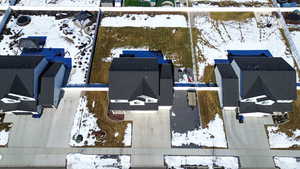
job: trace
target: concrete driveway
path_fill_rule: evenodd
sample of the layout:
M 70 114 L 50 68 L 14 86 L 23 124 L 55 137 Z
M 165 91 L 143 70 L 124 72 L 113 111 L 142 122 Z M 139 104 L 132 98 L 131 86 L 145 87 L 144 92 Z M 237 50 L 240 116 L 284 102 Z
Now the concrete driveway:
M 226 133 L 227 136 L 228 148 L 234 155 L 239 153 L 241 165 L 246 168 L 248 167 L 263 168 L 274 167 L 273 158 L 269 155 L 271 151 L 269 147 L 268 139 L 266 134 L 264 124 L 272 124 L 272 116 L 262 117 L 245 117 L 244 123 L 240 123 L 236 120 L 235 115 L 235 111 L 224 111 L 223 114 Z M 246 151 L 246 153 L 241 155 L 240 150 Z M 254 152 L 256 153 L 249 153 Z
M 133 120 L 132 144 L 132 149 L 142 149 L 147 150 L 142 153 L 136 154 L 132 154 L 131 157 L 132 165 L 136 167 L 160 167 L 163 163 L 163 154 L 158 154 L 150 150 L 155 149 L 171 149 L 170 138 L 170 127 L 169 110 L 159 110 L 158 112 L 148 113 L 140 113 L 128 112 L 125 116 L 125 120 Z
M 5 122 L 12 122 L 13 126 L 10 132 L 8 147 L 4 149 L 12 150 L 10 154 L 3 154 L 3 160 L 9 164 L 14 161 L 15 166 L 25 166 L 44 163 L 41 161 L 34 161 L 44 156 L 47 161 L 44 162 L 45 165 L 54 164 L 60 162 L 60 163 L 65 161 L 65 156 L 58 157 L 51 156 L 50 151 L 46 154 L 40 154 L 36 151 L 36 156 L 31 157 L 29 161 L 26 155 L 28 153 L 28 148 L 32 148 L 33 151 L 35 148 L 39 148 L 60 149 L 69 148 L 68 141 L 69 143 L 71 128 L 73 124 L 73 115 L 77 108 L 80 96 L 80 92 L 65 93 L 65 94 L 58 108 L 55 110 L 46 109 L 40 119 L 35 119 L 30 116 L 25 116 L 7 115 L 5 118 Z M 20 153 L 20 149 L 24 149 L 24 152 Z M 14 149 L 18 149 L 18 151 L 13 151 Z

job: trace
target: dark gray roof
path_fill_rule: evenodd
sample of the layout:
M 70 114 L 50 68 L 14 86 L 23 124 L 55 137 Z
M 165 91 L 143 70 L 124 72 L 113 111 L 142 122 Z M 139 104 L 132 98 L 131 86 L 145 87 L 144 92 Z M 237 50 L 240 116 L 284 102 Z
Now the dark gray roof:
M 110 69 L 110 71 L 158 71 L 159 67 L 159 66 L 157 58 L 140 58 L 124 57 L 120 57 L 122 58 L 117 58 L 113 59 Z
M 173 65 L 170 63 L 164 63 L 166 64 L 161 64 L 160 69 L 160 78 L 163 79 L 173 79 Z
M 220 73 L 222 78 L 232 79 L 236 79 L 237 77 L 231 65 L 229 64 L 216 64 L 216 66 L 218 69 Z
M 240 107 L 239 109 L 240 113 L 248 113 L 259 112 L 272 114 L 274 112 L 291 112 L 292 110 L 292 104 L 290 103 L 275 103 L 272 105 L 259 105 L 249 102 L 242 102 L 241 104 L 240 102 Z
M 223 106 L 230 106 L 228 107 L 238 106 L 239 97 L 239 93 L 238 88 L 239 90 L 238 83 L 238 79 L 223 79 L 222 82 L 222 91 L 221 89 L 222 95 L 222 100 Z
M 41 56 L 0 56 L 0 69 L 32 69 L 36 67 L 43 59 L 43 57 Z
M 156 58 L 129 58 L 123 57 L 125 58 L 118 58 L 114 59 L 111 65 L 109 77 L 109 99 L 120 99 L 133 100 L 137 98 L 138 96 L 145 95 L 158 99 L 159 93 L 159 66 Z M 127 108 L 122 105 L 123 110 L 127 110 L 131 109 L 128 103 Z M 111 106 L 111 109 L 117 108 L 115 110 L 119 107 Z
M 19 103 L 7 104 L 4 103 L 0 101 L 0 109 L 4 111 L 4 112 L 9 111 L 13 111 L 20 110 L 25 111 L 36 112 L 37 110 L 37 105 L 36 101 L 23 101 Z
M 43 72 L 42 77 L 52 77 L 56 76 L 57 73 L 62 66 L 64 66 L 64 64 L 62 63 L 53 63 L 53 62 L 49 64 L 47 68 L 46 67 L 44 74 Z
M 293 69 L 292 71 L 243 71 L 241 72 L 240 87 L 240 95 L 242 99 L 257 96 L 263 95 L 267 95 L 270 99 L 275 100 L 295 100 L 296 98 L 296 73 Z
M 291 71 L 295 70 L 282 58 L 278 57 L 265 58 L 267 57 L 246 57 L 242 56 L 244 57 L 234 57 L 234 60 L 237 64 L 241 70 L 254 71 Z
M 109 109 L 112 110 L 158 110 L 158 103 L 153 103 L 142 105 L 133 105 L 135 106 L 131 105 L 129 107 L 129 103 L 110 103 L 109 105 Z
M 39 100 L 39 104 L 45 106 L 53 105 L 54 103 L 54 90 L 56 86 L 55 86 L 56 84 L 54 80 L 57 75 L 59 71 L 64 65 L 61 63 L 55 63 L 51 62 L 42 74 L 41 77 L 40 91 Z

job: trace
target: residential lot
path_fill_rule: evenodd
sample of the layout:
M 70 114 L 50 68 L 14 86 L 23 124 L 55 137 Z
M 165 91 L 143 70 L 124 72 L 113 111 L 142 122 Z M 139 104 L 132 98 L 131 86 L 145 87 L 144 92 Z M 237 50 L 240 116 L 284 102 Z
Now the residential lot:
M 107 92 L 83 92 L 80 99 L 80 103 L 75 114 L 74 124 L 71 131 L 70 146 L 86 146 L 109 147 L 118 147 L 131 146 L 131 127 L 132 125 L 130 121 L 117 121 L 113 120 L 108 117 L 108 100 Z
M 102 19 L 97 42 L 96 52 L 93 61 L 91 72 L 90 83 L 108 83 L 108 72 L 110 64 L 113 58 L 119 57 L 123 50 L 161 50 L 167 59 L 172 59 L 176 67 L 181 68 L 192 68 L 192 61 L 190 39 L 190 35 L 187 26 L 186 16 L 183 14 L 136 14 L 112 13 L 114 14 L 106 14 L 104 18 Z
M 13 13 L 7 24 L 0 41 L 1 55 L 20 55 L 22 52 L 18 42 L 21 38 L 25 38 L 29 36 L 47 36 L 45 48 L 64 48 L 66 58 L 72 58 L 72 69 L 69 80 L 69 84 L 84 84 L 86 81 L 90 62 L 94 36 L 96 28 L 96 22 L 97 13 L 89 13 L 92 15 L 80 23 L 80 21 L 74 18 L 80 14 L 77 12 L 57 12 L 53 11 L 49 12 L 34 12 L 30 11 L 22 12 L 18 11 Z M 26 25 L 20 27 L 17 23 L 18 18 L 23 15 L 30 16 L 30 22 Z
M 274 57 L 281 57 L 287 61 L 291 66 L 296 67 L 293 56 L 291 54 L 288 43 L 282 29 L 282 26 L 276 13 L 252 13 L 242 12 L 238 13 L 232 12 L 212 12 L 210 13 L 204 14 L 193 16 L 193 26 L 197 28 L 198 32 L 193 34 L 193 38 L 197 37 L 197 45 L 195 50 L 195 54 L 198 61 L 197 62 L 199 79 L 202 81 L 214 81 L 206 79 L 212 79 L 212 75 L 208 69 L 204 74 L 205 67 L 209 65 L 214 65 L 214 59 L 226 59 L 227 50 L 256 50 L 260 49 L 263 50 L 268 49 Z

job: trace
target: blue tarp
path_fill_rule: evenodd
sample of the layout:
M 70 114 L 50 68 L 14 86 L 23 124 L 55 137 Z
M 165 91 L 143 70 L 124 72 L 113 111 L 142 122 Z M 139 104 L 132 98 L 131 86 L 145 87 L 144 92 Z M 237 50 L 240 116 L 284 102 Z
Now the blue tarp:
M 174 87 L 217 87 L 217 84 L 213 83 L 175 83 Z
M 123 54 L 130 54 L 135 56 L 136 57 L 156 57 L 158 59 L 158 63 L 161 64 L 167 63 L 171 63 L 171 61 L 169 60 L 165 60 L 162 53 L 159 51 L 145 51 L 129 50 L 125 50 L 124 49 Z
M 214 60 L 215 64 L 228 64 L 231 62 L 229 60 L 225 59 L 216 59 Z
M 270 50 L 227 50 L 228 54 L 228 56 L 259 56 L 272 57 L 272 54 L 268 51 Z

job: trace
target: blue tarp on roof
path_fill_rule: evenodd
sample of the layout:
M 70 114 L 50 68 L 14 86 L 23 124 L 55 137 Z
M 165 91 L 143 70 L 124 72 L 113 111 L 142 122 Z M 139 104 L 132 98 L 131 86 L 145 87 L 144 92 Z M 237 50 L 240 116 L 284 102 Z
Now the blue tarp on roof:
M 214 60 L 215 64 L 228 64 L 231 62 L 227 59 L 216 59 Z
M 156 57 L 158 59 L 158 63 L 161 64 L 167 63 L 171 63 L 171 60 L 165 60 L 162 53 L 159 51 L 145 51 L 129 50 L 125 50 L 124 49 L 123 54 L 134 55 L 134 57 Z
M 270 50 L 227 50 L 228 56 L 259 56 L 272 57 L 272 54 L 268 51 Z

